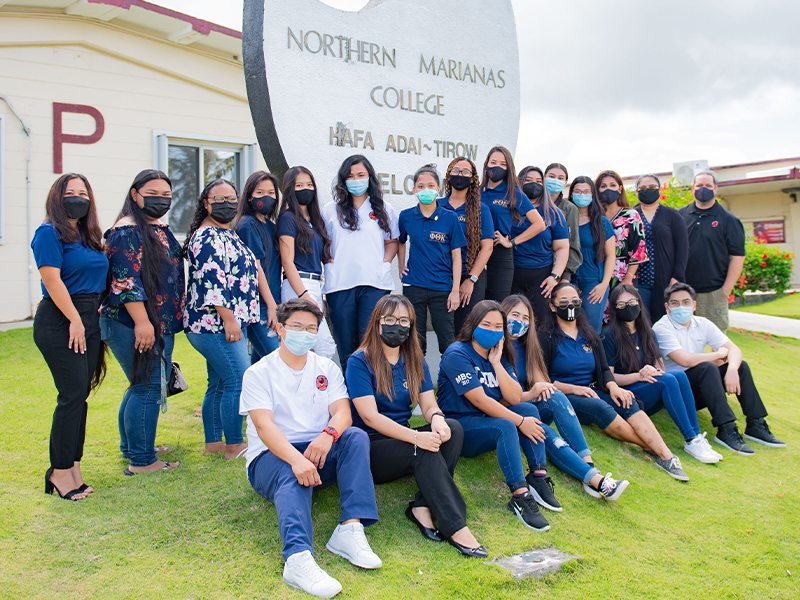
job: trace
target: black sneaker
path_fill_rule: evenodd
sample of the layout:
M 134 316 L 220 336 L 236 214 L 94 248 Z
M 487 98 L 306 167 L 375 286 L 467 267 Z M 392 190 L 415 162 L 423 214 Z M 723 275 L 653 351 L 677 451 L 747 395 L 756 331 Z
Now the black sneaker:
M 716 435 L 714 441 L 735 453 L 745 456 L 750 456 L 754 455 L 754 451 L 745 443 L 735 423 L 730 423 L 719 427 Z
M 554 483 L 549 476 L 536 476 L 530 472 L 526 477 L 528 488 L 534 499 L 538 504 L 549 510 L 556 512 L 562 512 L 562 508 L 560 504 L 557 500 L 554 494 Z
M 776 448 L 784 448 L 788 445 L 776 438 L 771 432 L 764 418 L 759 418 L 747 423 L 743 436 L 761 444 Z
M 526 491 L 522 496 L 513 496 L 507 505 L 509 510 L 516 514 L 520 521 L 528 527 L 537 531 L 546 531 L 550 529 L 550 525 L 541 513 L 539 508 L 531 493 Z

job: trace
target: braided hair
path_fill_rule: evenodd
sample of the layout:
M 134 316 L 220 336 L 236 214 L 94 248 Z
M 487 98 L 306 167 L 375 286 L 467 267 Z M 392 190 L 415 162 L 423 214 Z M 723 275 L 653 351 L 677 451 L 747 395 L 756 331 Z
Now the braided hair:
M 465 209 L 466 235 L 467 241 L 466 268 L 470 271 L 480 250 L 481 240 L 481 214 L 480 181 L 475 164 L 470 159 L 463 157 L 456 157 L 448 166 L 445 175 L 445 194 L 449 195 L 452 191 L 450 180 L 450 172 L 460 161 L 468 162 L 472 171 L 472 178 L 466 194 Z

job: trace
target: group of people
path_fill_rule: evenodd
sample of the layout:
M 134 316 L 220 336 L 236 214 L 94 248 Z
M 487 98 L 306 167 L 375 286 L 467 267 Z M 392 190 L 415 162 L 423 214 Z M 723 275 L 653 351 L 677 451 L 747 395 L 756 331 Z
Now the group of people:
M 248 481 L 257 492 L 276 506 L 285 562 L 284 581 L 320 597 L 336 595 L 342 586 L 319 568 L 312 555 L 312 489 L 338 481 L 342 513 L 326 548 L 360 567 L 374 569 L 383 563 L 370 547 L 363 529 L 379 520 L 373 486 L 413 474 L 419 491 L 404 513 L 427 540 L 446 541 L 467 557 L 489 555 L 467 526 L 467 506 L 453 478 L 458 459 L 494 451 L 510 493 L 506 508 L 531 530 L 546 531 L 551 527 L 539 508 L 561 512 L 547 462 L 580 481 L 588 495 L 614 502 L 629 484 L 597 469 L 580 425 L 595 424 L 611 437 L 638 445 L 672 478 L 688 481 L 680 460 L 664 442 L 649 416 L 665 407 L 685 439 L 684 452 L 706 464 L 722 460 L 699 427 L 697 410 L 708 406 L 719 445 L 741 455 L 754 454 L 740 433 L 726 394 L 736 394 L 746 418 L 745 438 L 770 446 L 783 447 L 766 424 L 767 413 L 740 349 L 727 338 L 727 297 L 742 268 L 745 236 L 740 222 L 716 200 L 716 176 L 707 171 L 694 178 L 694 203 L 678 211 L 660 204 L 661 184 L 653 174 L 638 178 L 636 207 L 631 207 L 621 177 L 614 171 L 569 180 L 563 164 L 517 170 L 507 148 L 491 148 L 480 172 L 469 158 L 454 158 L 442 178 L 434 165 L 424 165 L 412 176 L 417 204 L 398 213 L 384 201 L 377 173 L 367 158 L 358 154 L 344 160 L 332 185 L 333 201 L 322 207 L 314 175 L 301 165 L 288 169 L 281 182 L 269 172 L 254 172 L 239 195 L 231 181 L 213 180 L 201 192 L 183 245 L 162 219 L 171 207 L 172 185 L 166 173 L 147 169 L 134 178 L 114 226 L 102 235 L 91 185 L 83 174 L 65 174 L 54 183 L 47 198 L 45 219 L 32 243 L 44 294 L 34 321 L 34 339 L 51 370 L 58 393 L 50 440 L 50 466 L 45 476 L 45 492 L 80 501 L 93 492 L 80 471 L 89 395 L 104 378 L 106 345 L 130 381 L 119 410 L 120 450 L 129 463 L 125 475 L 179 468 L 159 457 L 172 448 L 155 446 L 158 416 L 165 408 L 175 335 L 181 331 L 206 361 L 208 380 L 202 406 L 206 453 L 246 459 Z M 429 315 L 442 354 L 436 392 L 425 358 Z M 427 425 L 411 429 L 408 423 L 417 404 Z M 396 295 L 391 265 L 396 256 L 403 293 Z

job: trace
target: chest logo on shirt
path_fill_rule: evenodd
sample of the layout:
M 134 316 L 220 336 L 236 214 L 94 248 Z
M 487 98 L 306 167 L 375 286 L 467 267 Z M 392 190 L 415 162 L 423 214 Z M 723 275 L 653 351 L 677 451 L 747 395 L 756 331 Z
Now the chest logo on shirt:
M 325 391 L 327 389 L 328 385 L 328 380 L 326 376 L 322 375 L 321 375 L 316 378 L 316 385 L 317 389 L 321 391 Z
M 403 380 L 403 388 L 407 390 L 408 390 L 408 384 L 407 380 Z
M 373 220 L 377 221 L 378 219 L 377 215 L 373 212 L 370 212 L 369 214 L 369 218 Z
M 718 226 L 719 222 L 717 221 L 713 221 L 712 223 L 712 227 L 716 228 Z
M 430 240 L 433 241 L 442 243 L 446 243 L 447 241 L 447 234 L 439 232 L 430 232 Z
M 592 347 L 588 344 L 583 344 L 582 349 L 587 353 L 591 353 L 592 351 Z
M 471 379 L 472 375 L 471 373 L 463 373 L 458 375 L 455 379 L 456 383 L 460 385 L 467 385 Z

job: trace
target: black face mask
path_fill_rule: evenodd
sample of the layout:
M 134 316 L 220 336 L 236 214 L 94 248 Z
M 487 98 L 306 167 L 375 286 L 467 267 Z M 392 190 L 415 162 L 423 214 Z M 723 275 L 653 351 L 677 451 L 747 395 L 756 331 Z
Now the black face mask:
M 397 348 L 409 338 L 410 327 L 403 326 L 398 323 L 393 325 L 381 325 L 381 331 L 380 336 L 383 342 L 384 343 L 391 348 Z
M 625 322 L 631 322 L 636 320 L 640 313 L 640 308 L 638 304 L 633 306 L 626 306 L 622 309 L 615 308 L 615 312 L 618 319 Z
M 156 196 L 142 196 L 144 205 L 142 211 L 149 217 L 158 219 L 165 215 L 170 209 L 172 200 L 170 197 Z
M 256 212 L 265 216 L 271 213 L 277 201 L 277 198 L 267 195 L 258 197 L 254 196 L 251 199 L 251 205 Z
M 90 207 L 90 202 L 87 198 L 83 198 L 79 196 L 64 196 L 62 200 L 68 218 L 73 219 L 81 219 L 87 215 Z
M 223 224 L 230 223 L 236 215 L 237 211 L 238 203 L 233 201 L 229 202 L 225 201 L 226 202 L 212 203 L 210 206 L 211 208 L 209 212 L 210 216 L 216 221 Z
M 543 194 L 544 189 L 542 184 L 535 182 L 530 182 L 523 185 L 522 188 L 523 191 L 529 199 L 534 200 L 540 198 Z
M 620 196 L 620 192 L 610 189 L 606 189 L 598 194 L 600 200 L 605 204 L 609 205 L 615 202 Z
M 499 182 L 507 178 L 508 170 L 498 166 L 488 167 L 487 172 L 489 179 L 493 182 Z
M 297 200 L 300 205 L 307 206 L 311 204 L 316 196 L 316 191 L 312 189 L 303 189 L 299 190 L 295 190 L 295 196 Z
M 646 205 L 650 205 L 654 203 L 659 200 L 660 196 L 660 190 L 656 189 L 645 189 L 638 192 L 638 198 L 640 202 Z
M 562 319 L 566 321 L 575 321 L 578 317 L 581 311 L 581 306 L 576 306 L 570 305 L 564 308 L 560 307 L 556 307 L 555 310 L 557 316 Z
M 469 187 L 473 178 L 471 177 L 460 175 L 451 175 L 449 179 L 450 184 L 453 189 L 458 190 L 463 190 Z
M 705 187 L 702 187 L 695 190 L 694 195 L 697 201 L 704 202 L 709 202 L 715 198 L 715 194 L 713 190 Z

